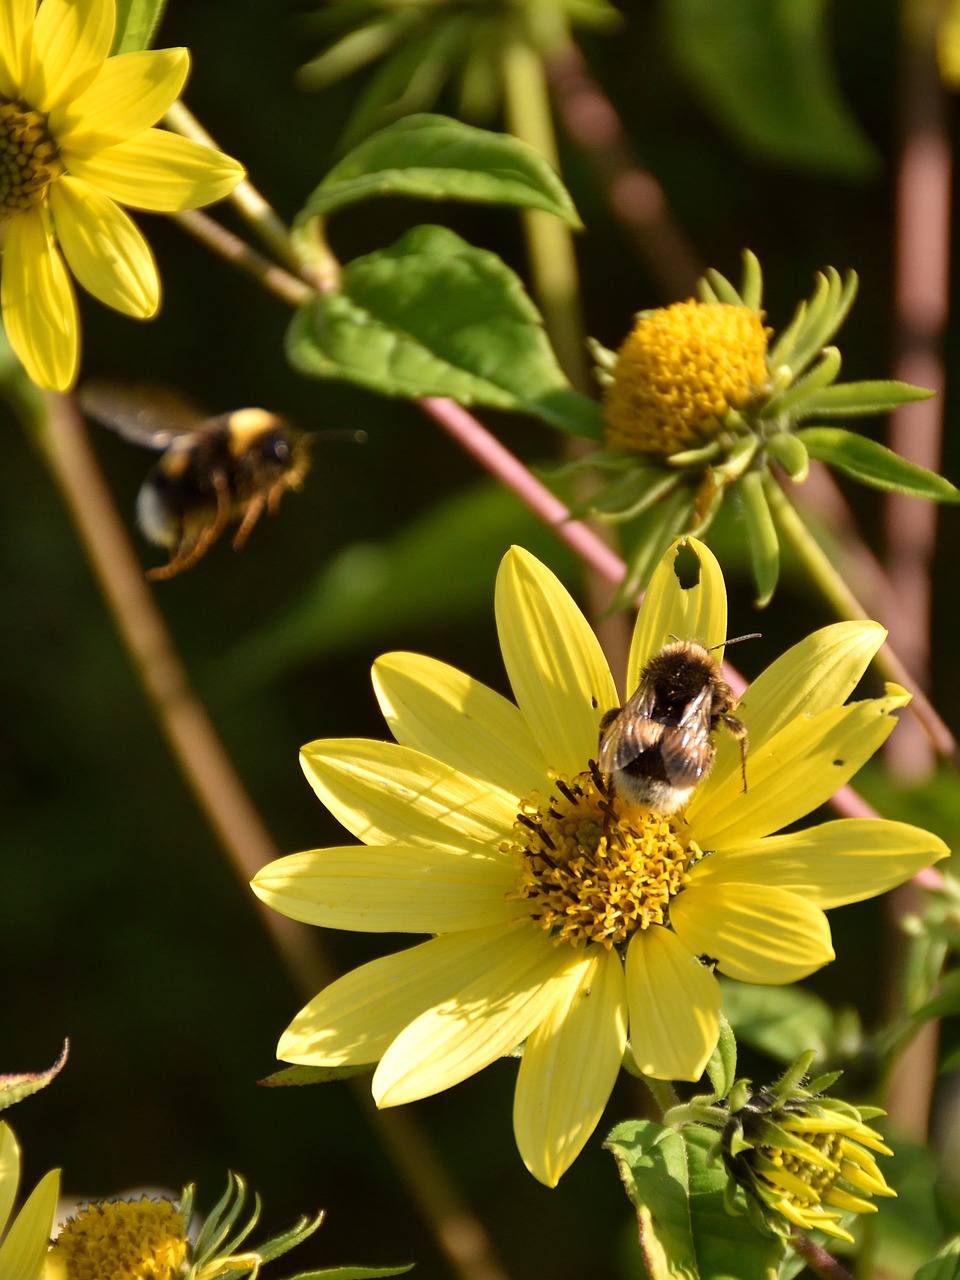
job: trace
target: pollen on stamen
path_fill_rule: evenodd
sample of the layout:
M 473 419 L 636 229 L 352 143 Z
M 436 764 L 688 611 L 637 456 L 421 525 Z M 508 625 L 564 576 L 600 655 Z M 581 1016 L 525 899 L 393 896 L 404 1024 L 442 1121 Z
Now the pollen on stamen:
M 500 847 L 516 857 L 520 870 L 511 898 L 530 902 L 530 917 L 557 941 L 579 946 L 596 941 L 609 949 L 622 943 L 636 930 L 667 922 L 670 900 L 686 885 L 688 868 L 701 853 L 694 844 L 682 842 L 669 818 L 623 806 L 595 767 L 573 778 L 555 774 L 550 796 L 534 792 L 523 801 L 514 826 L 513 838 Z
M 0 97 L 0 222 L 40 202 L 50 184 L 65 172 L 56 143 L 49 132 L 45 116 L 21 102 Z
M 187 1225 L 179 1206 L 168 1200 L 152 1200 L 145 1196 L 138 1200 L 93 1203 L 84 1207 L 65 1224 L 51 1249 L 49 1257 L 55 1273 L 67 1280 L 101 1280 L 108 1274 L 111 1280 L 176 1280 L 181 1275 L 188 1248 Z

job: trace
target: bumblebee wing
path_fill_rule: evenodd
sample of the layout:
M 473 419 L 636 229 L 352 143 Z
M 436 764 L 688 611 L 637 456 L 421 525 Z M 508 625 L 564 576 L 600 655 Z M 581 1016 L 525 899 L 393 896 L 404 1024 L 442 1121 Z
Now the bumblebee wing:
M 609 773 L 625 768 L 646 751 L 660 743 L 665 727 L 662 723 L 651 718 L 655 705 L 655 692 L 652 686 L 647 687 L 642 684 L 633 696 L 601 732 L 598 764 L 601 769 Z
M 712 759 L 713 751 L 711 728 L 712 694 L 708 688 L 703 688 L 685 707 L 678 723 L 665 728 L 660 746 L 665 771 L 671 783 L 677 786 L 691 786 L 701 778 Z
M 85 384 L 77 393 L 77 399 L 83 413 L 132 443 L 159 452 L 166 450 L 175 440 L 195 436 L 204 422 L 203 415 L 178 393 L 166 387 L 147 384 L 127 384 L 110 380 L 94 380 Z

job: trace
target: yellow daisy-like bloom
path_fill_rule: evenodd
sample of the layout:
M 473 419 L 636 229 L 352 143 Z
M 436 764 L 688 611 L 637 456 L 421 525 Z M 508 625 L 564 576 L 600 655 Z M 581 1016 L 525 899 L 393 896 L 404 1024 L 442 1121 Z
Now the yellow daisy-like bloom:
M 560 582 L 530 554 L 515 548 L 505 557 L 497 580 L 496 609 L 501 646 L 516 705 L 468 676 L 428 657 L 395 652 L 375 663 L 373 684 L 397 744 L 359 740 L 321 740 L 303 748 L 303 768 L 319 798 L 366 849 L 354 845 L 294 854 L 268 865 L 252 882 L 258 897 L 288 916 L 325 927 L 437 935 L 408 950 L 368 963 L 328 986 L 298 1014 L 281 1039 L 277 1054 L 288 1062 L 329 1066 L 377 1064 L 372 1091 L 380 1107 L 411 1101 L 453 1086 L 525 1042 L 515 1095 L 514 1126 L 520 1154 L 535 1177 L 554 1186 L 597 1125 L 628 1047 L 641 1071 L 659 1078 L 697 1080 L 718 1040 L 721 996 L 714 970 L 751 983 L 785 984 L 810 974 L 834 956 L 824 908 L 868 898 L 899 883 L 948 852 L 940 839 L 903 823 L 845 819 L 787 835 L 772 835 L 825 802 L 885 740 L 907 695 L 894 687 L 886 697 L 844 705 L 886 634 L 875 622 L 827 626 L 791 649 L 753 684 L 736 710 L 749 731 L 748 791 L 743 791 L 739 744 L 718 733 L 716 764 L 683 813 L 667 819 L 622 804 L 596 766 L 600 717 L 619 700 L 598 640 Z M 701 568 L 697 585 L 682 587 L 675 569 L 676 543 L 654 574 L 634 632 L 626 684 L 632 692 L 647 661 L 674 636 L 720 647 L 727 633 L 726 596 L 719 565 L 705 545 L 689 540 Z
M 0 1276 L 5 1280 L 41 1280 L 59 1194 L 59 1170 L 52 1170 L 41 1179 L 16 1216 L 12 1215 L 20 1183 L 20 1149 L 12 1130 L 5 1122 L 0 1122 Z
M 4 0 L 0 8 L 0 218 L 5 234 L 0 300 L 7 337 L 31 379 L 40 386 L 65 390 L 76 380 L 79 356 L 79 319 L 70 273 L 97 299 L 126 314 L 145 319 L 156 313 L 161 295 L 156 266 L 148 244 L 120 204 L 160 213 L 196 208 L 226 196 L 244 176 L 242 166 L 221 152 L 152 127 L 179 95 L 190 67 L 185 48 L 135 52 L 109 57 L 116 21 L 115 0 L 42 0 Z
M 755 398 L 767 380 L 765 359 L 768 334 L 758 313 L 746 307 L 689 301 L 641 314 L 620 349 L 602 397 L 607 445 L 663 457 L 702 446 L 718 434 L 729 409 L 740 409 Z
M 97 1202 L 84 1207 L 64 1225 L 50 1251 L 48 1267 L 51 1276 L 66 1280 L 102 1280 L 109 1270 L 110 1280 L 175 1280 L 183 1274 L 183 1266 L 188 1254 L 187 1222 L 179 1206 L 168 1200 L 154 1200 L 144 1196 L 136 1201 Z

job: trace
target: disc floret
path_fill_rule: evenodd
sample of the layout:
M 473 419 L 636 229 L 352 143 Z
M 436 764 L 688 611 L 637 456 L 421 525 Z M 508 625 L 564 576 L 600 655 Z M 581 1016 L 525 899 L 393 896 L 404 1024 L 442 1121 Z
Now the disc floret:
M 12 100 L 0 95 L 0 221 L 4 221 L 42 201 L 49 185 L 65 171 L 59 155 L 59 149 L 48 128 L 46 116 L 18 100 Z

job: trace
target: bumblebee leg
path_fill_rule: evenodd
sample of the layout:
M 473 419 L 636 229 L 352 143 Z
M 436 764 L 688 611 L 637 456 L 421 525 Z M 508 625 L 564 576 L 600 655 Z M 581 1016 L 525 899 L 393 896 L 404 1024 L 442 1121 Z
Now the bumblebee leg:
M 241 523 L 233 539 L 232 546 L 235 551 L 241 550 L 263 511 L 267 506 L 269 500 L 261 495 L 256 495 L 249 503 L 246 509 Z
M 217 508 L 214 520 L 200 529 L 194 540 L 190 541 L 186 536 L 181 537 L 168 564 L 148 571 L 146 576 L 151 580 L 167 580 L 194 566 L 222 533 L 229 521 L 230 511 L 227 480 L 221 472 L 215 472 L 212 477 L 217 496 Z

